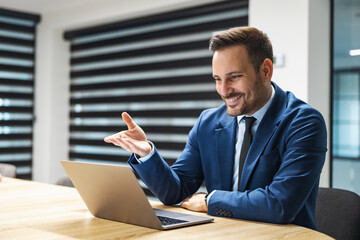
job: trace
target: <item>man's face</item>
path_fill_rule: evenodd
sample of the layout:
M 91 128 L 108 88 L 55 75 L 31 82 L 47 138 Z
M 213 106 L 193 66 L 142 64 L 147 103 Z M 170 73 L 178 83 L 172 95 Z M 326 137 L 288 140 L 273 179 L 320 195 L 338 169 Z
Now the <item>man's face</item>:
M 241 45 L 237 45 L 214 52 L 212 63 L 213 69 L 213 74 L 216 84 L 216 90 L 225 102 L 227 107 L 227 111 L 230 116 L 236 116 L 245 114 L 250 115 L 260 109 L 266 102 L 269 97 L 265 82 L 261 79 L 261 75 L 256 73 L 254 67 L 249 60 L 247 51 L 245 47 Z

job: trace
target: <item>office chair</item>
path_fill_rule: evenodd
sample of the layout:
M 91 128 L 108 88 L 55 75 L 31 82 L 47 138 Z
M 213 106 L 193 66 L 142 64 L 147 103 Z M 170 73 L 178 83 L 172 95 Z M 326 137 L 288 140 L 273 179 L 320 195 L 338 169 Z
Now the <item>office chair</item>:
M 58 185 L 70 187 L 74 187 L 73 183 L 72 182 L 69 177 L 65 176 L 60 178 L 59 178 L 56 183 Z
M 12 178 L 16 177 L 16 166 L 11 164 L 0 163 L 0 174 L 4 177 L 12 177 Z
M 328 235 L 338 240 L 360 240 L 360 196 L 350 191 L 330 188 L 319 188 L 315 211 L 316 224 L 319 231 Z

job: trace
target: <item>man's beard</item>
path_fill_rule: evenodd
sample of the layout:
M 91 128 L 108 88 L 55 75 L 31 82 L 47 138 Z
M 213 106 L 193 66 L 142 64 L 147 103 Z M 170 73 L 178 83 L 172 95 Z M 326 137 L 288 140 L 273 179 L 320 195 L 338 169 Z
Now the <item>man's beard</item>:
M 226 97 L 222 97 L 222 98 L 225 103 L 227 108 L 227 112 L 229 116 L 237 116 L 247 114 L 249 111 L 249 105 L 248 101 L 246 101 L 244 93 L 234 93 Z M 236 97 L 236 96 L 240 96 L 240 101 L 237 105 L 233 106 L 229 106 L 226 100 L 226 99 Z
M 240 108 L 237 109 L 238 106 L 232 107 L 231 107 L 227 105 L 227 112 L 229 116 L 235 116 L 244 115 L 248 113 L 249 112 L 248 109 L 248 105 L 247 107 L 246 103 L 242 103 L 240 107 Z

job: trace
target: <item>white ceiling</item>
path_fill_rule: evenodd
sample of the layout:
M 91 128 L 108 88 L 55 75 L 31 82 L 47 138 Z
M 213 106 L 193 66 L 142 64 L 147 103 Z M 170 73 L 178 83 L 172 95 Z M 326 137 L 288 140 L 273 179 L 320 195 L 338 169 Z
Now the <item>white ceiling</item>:
M 99 0 L 0 0 L 0 8 L 5 8 L 13 10 L 20 10 L 28 12 L 36 13 L 40 14 L 46 12 L 58 10 L 60 9 L 69 7 L 83 4 L 96 1 L 101 1 Z

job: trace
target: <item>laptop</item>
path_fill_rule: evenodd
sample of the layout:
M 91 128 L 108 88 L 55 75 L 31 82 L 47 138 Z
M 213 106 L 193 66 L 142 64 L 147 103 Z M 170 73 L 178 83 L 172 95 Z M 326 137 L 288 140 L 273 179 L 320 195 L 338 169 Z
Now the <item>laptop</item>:
M 134 173 L 130 167 L 116 165 L 93 163 L 78 162 L 72 161 L 60 161 L 63 167 L 80 195 L 93 216 L 105 219 L 127 223 L 161 230 L 165 230 L 193 225 L 198 224 L 212 222 L 213 218 L 180 213 L 158 209 L 153 209 L 149 202 Z

